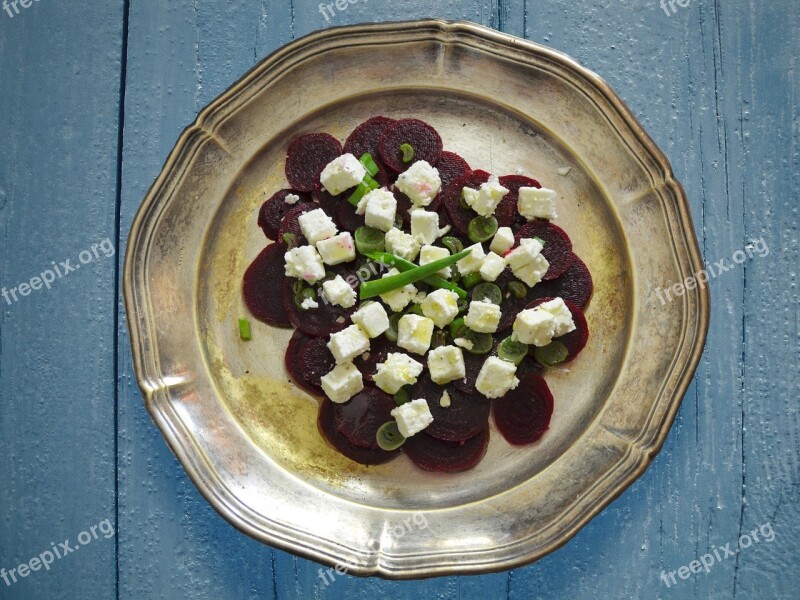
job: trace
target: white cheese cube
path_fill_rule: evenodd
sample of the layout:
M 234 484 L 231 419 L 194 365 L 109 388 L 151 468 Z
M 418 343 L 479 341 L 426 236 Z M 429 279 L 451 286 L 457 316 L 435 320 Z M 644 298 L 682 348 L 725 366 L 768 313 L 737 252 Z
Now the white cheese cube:
M 331 194 L 335 196 L 340 194 L 347 190 L 360 184 L 367 172 L 362 163 L 353 154 L 345 154 L 333 160 L 325 167 L 321 174 L 320 179 L 323 187 Z
M 387 304 L 393 312 L 400 312 L 416 297 L 418 290 L 412 283 L 405 286 L 380 295 L 381 300 Z M 392 268 L 381 277 L 385 278 L 399 273 L 398 269 Z
M 433 418 L 426 400 L 424 399 L 417 399 L 402 405 L 392 410 L 390 414 L 396 419 L 399 431 L 406 439 L 423 430 L 433 422 Z
M 371 302 L 364 305 L 351 316 L 352 321 L 363 329 L 370 338 L 374 338 L 382 334 L 389 328 L 390 324 L 385 308 L 378 302 Z
M 385 235 L 385 246 L 387 251 L 409 261 L 414 261 L 420 250 L 420 245 L 411 234 L 408 234 L 396 228 L 390 228 Z
M 376 228 L 382 231 L 388 231 L 394 227 L 397 205 L 397 201 L 392 192 L 384 189 L 377 189 L 371 191 L 365 195 L 359 205 L 364 204 L 365 225 Z
M 336 235 L 338 230 L 332 219 L 320 208 L 303 214 L 299 216 L 298 221 L 303 234 L 307 239 L 310 244 L 314 245 L 318 242 Z
M 471 301 L 468 312 L 464 319 L 464 324 L 473 331 L 483 333 L 492 333 L 496 332 L 501 316 L 501 310 L 499 306 L 487 301 Z
M 338 364 L 349 362 L 359 355 L 369 350 L 370 346 L 369 339 L 362 329 L 354 324 L 339 332 L 331 334 L 330 339 L 327 345 Z
M 470 340 L 465 338 L 454 338 L 454 344 L 459 347 L 470 351 L 474 348 L 474 343 Z
M 344 308 L 350 308 L 355 305 L 357 297 L 356 293 L 341 275 L 337 275 L 334 279 L 323 282 L 322 286 L 323 290 L 323 296 L 329 303 L 340 306 Z
M 398 346 L 413 353 L 424 355 L 429 349 L 434 328 L 434 321 L 431 319 L 413 314 L 408 314 L 401 317 L 398 324 Z
M 384 391 L 389 394 L 396 394 L 404 385 L 411 385 L 415 384 L 423 369 L 423 365 L 406 354 L 400 353 L 388 353 L 386 361 L 378 364 L 376 373 L 373 377 L 375 385 Z
M 451 381 L 462 379 L 466 376 L 463 352 L 460 347 L 452 346 L 440 346 L 430 351 L 428 358 L 428 366 L 432 381 L 437 384 L 443 385 Z
M 439 214 L 419 208 L 411 210 L 410 217 L 411 234 L 419 244 L 433 244 L 437 238 L 439 233 Z
M 514 246 L 515 239 L 514 237 L 513 230 L 509 227 L 499 227 L 490 245 L 490 250 L 498 255 L 503 256 Z
M 504 270 L 506 266 L 506 262 L 504 258 L 495 253 L 490 251 L 484 260 L 479 272 L 485 281 L 494 282 Z
M 514 270 L 514 275 L 529 287 L 533 287 L 540 282 L 549 269 L 549 263 L 541 253 L 538 257 L 524 267 L 515 271 Z
M 458 295 L 454 292 L 444 289 L 437 289 L 427 295 L 421 306 L 424 316 L 432 320 L 437 327 L 443 328 L 451 323 L 458 314 Z
M 289 193 L 291 194 L 287 194 L 285 198 L 284 197 L 284 202 L 287 204 L 292 205 L 296 204 L 300 199 L 298 195 Z
M 566 305 L 563 299 L 559 297 L 547 302 L 540 304 L 538 308 L 548 312 L 554 317 L 554 338 L 560 337 L 575 330 L 576 326 L 572 317 L 572 313 Z
M 545 257 L 541 255 L 542 245 L 538 240 L 531 238 L 524 238 L 520 240 L 520 245 L 505 256 L 506 262 L 511 268 L 516 277 L 531 287 L 539 283 L 549 268 L 549 264 Z
M 409 198 L 414 205 L 421 206 L 426 206 L 430 204 L 433 199 L 441 189 L 441 181 L 438 170 L 430 165 L 427 161 L 422 160 L 414 163 L 404 172 L 399 175 L 395 187 Z
M 356 257 L 355 248 L 352 236 L 350 232 L 346 231 L 332 237 L 318 242 L 316 247 L 325 264 L 331 265 L 335 265 L 354 260 Z
M 510 191 L 501 185 L 497 177 L 493 176 L 486 183 L 482 184 L 476 194 L 472 191 L 468 192 L 469 188 L 465 188 L 462 191 L 466 203 L 476 212 L 480 215 L 487 217 L 492 215 L 500 202 Z
M 285 274 L 290 277 L 301 279 L 311 284 L 315 283 L 325 277 L 325 269 L 321 257 L 313 246 L 306 245 L 290 250 L 284 255 L 285 265 Z
M 449 408 L 451 405 L 451 398 L 448 392 L 446 390 L 442 395 L 440 399 L 439 403 L 442 408 Z
M 512 363 L 501 359 L 497 357 L 489 357 L 485 361 L 477 378 L 476 383 L 476 390 L 488 398 L 499 398 L 505 395 L 509 391 L 516 388 L 520 382 L 515 375 L 517 367 Z
M 538 189 L 533 187 L 523 187 L 519 189 L 518 204 L 518 210 L 521 215 L 529 221 L 535 218 L 551 220 L 557 217 L 555 204 L 557 195 L 555 191 L 545 188 Z
M 422 266 L 440 259 L 450 257 L 450 252 L 446 248 L 429 245 L 425 245 L 421 247 L 419 258 L 419 265 Z M 452 272 L 451 267 L 447 267 L 435 273 L 437 275 L 446 279 L 450 279 Z
M 547 345 L 551 342 L 555 332 L 555 319 L 552 314 L 538 307 L 535 308 L 523 310 L 516 317 L 513 327 L 513 337 L 519 341 L 526 344 L 542 347 Z
M 485 253 L 481 244 L 477 243 L 468 248 L 472 252 L 456 263 L 459 272 L 463 275 L 479 271 L 485 258 Z
M 301 309 L 308 310 L 320 307 L 319 306 L 319 303 L 314 300 L 314 299 L 309 297 L 304 299 L 301 303 Z
M 339 364 L 331 371 L 321 378 L 321 385 L 325 393 L 332 402 L 337 403 L 344 403 L 364 389 L 362 374 L 359 371 L 350 361 L 346 363 Z

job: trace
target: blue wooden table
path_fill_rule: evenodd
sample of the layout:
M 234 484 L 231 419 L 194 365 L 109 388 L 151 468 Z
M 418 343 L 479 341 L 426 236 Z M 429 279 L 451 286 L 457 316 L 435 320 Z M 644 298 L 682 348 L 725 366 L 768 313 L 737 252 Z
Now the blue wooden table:
M 340 0 L 329 5 L 310 0 L 35 0 L 0 0 L 0 449 L 0 598 L 281 598 L 797 598 L 800 594 L 800 477 L 798 281 L 798 200 L 800 196 L 800 4 L 794 0 L 760 2 L 701 0 L 576 0 L 569 2 L 522 0 Z M 691 200 L 696 229 L 707 261 L 713 265 L 711 330 L 704 357 L 664 447 L 646 474 L 564 547 L 534 565 L 491 575 L 398 583 L 341 576 L 323 583 L 316 564 L 259 544 L 233 529 L 200 497 L 147 415 L 134 379 L 119 283 L 125 244 L 132 217 L 177 138 L 201 108 L 261 58 L 288 41 L 321 28 L 358 22 L 420 18 L 468 19 L 563 50 L 610 81 L 670 159 Z

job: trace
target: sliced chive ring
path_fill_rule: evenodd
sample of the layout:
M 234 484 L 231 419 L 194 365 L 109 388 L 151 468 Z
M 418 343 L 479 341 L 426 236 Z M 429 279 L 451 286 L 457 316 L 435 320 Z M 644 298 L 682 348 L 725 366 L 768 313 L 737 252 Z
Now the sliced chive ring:
M 477 243 L 487 241 L 495 235 L 498 229 L 498 224 L 497 219 L 493 216 L 484 217 L 482 216 L 478 216 L 471 220 L 468 226 L 468 236 L 470 240 Z
M 379 168 L 375 162 L 371 154 L 367 152 L 360 157 L 360 161 L 362 165 L 366 168 L 368 173 L 373 177 L 379 172 Z
M 409 163 L 414 159 L 415 153 L 414 148 L 409 144 L 405 143 L 400 146 L 400 150 L 402 153 L 402 161 L 405 165 Z
M 385 234 L 380 230 L 376 228 L 365 226 L 356 229 L 354 238 L 357 251 L 364 256 L 369 252 L 382 252 L 385 248 Z
M 449 250 L 451 254 L 456 254 L 464 250 L 464 246 L 460 239 L 453 236 L 446 236 L 441 239 L 442 245 Z
M 252 338 L 250 323 L 247 319 L 241 317 L 238 321 L 238 325 L 240 337 L 243 341 L 250 341 Z
M 399 322 L 403 315 L 402 313 L 393 313 L 389 318 L 389 327 L 385 333 L 385 337 L 391 342 L 395 343 L 398 341 L 399 331 Z
M 519 281 L 510 281 L 507 286 L 507 292 L 514 296 L 517 299 L 521 299 L 525 298 L 528 292 L 527 286 L 523 283 Z
M 480 283 L 475 286 L 472 291 L 472 301 L 488 301 L 496 305 L 501 305 L 503 298 L 502 291 L 496 284 L 490 283 Z
M 411 397 L 410 393 L 409 386 L 404 386 L 398 390 L 398 392 L 394 394 L 393 398 L 397 406 L 400 406 L 407 403 L 411 401 Z
M 376 434 L 376 440 L 379 447 L 386 451 L 393 451 L 398 449 L 405 443 L 406 439 L 400 432 L 396 421 L 391 421 L 382 425 L 378 430 Z
M 462 286 L 466 289 L 470 289 L 483 281 L 483 280 L 479 272 L 475 272 L 464 275 L 462 278 Z
M 468 329 L 466 335 L 462 336 L 472 343 L 472 347 L 467 349 L 468 352 L 479 355 L 487 354 L 491 351 L 494 344 L 493 334 L 476 332 Z
M 528 345 L 518 341 L 510 336 L 501 341 L 498 347 L 498 357 L 503 360 L 510 362 L 518 366 L 528 353 L 529 349 Z
M 566 346 L 562 342 L 554 341 L 548 345 L 543 347 L 537 347 L 534 352 L 535 359 L 542 365 L 546 367 L 551 367 L 562 363 L 569 357 L 569 352 Z

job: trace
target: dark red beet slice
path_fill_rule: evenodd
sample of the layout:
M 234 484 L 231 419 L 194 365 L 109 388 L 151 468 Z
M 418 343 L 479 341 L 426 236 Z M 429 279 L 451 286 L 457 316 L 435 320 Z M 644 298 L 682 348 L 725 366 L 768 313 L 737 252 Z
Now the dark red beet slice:
M 500 184 L 510 191 L 501 201 L 495 212 L 495 217 L 497 218 L 499 226 L 511 226 L 516 223 L 520 225 L 524 224 L 524 218 L 519 215 L 518 208 L 519 189 L 522 187 L 530 187 L 541 188 L 541 184 L 536 179 L 521 175 L 507 175 L 500 178 Z
M 311 202 L 311 197 L 307 193 L 289 189 L 283 189 L 276 193 L 261 206 L 258 217 L 258 225 L 264 232 L 267 238 L 274 240 L 278 240 L 278 233 L 282 219 L 287 213 L 301 203 L 306 203 Z M 286 197 L 290 194 L 296 195 L 301 199 L 294 205 L 285 202 Z
M 476 396 L 480 395 L 476 390 L 475 385 L 478 375 L 482 367 L 486 357 L 482 355 L 476 355 L 463 349 L 466 377 L 461 380 L 455 380 L 452 385 L 459 390 L 469 395 Z
M 326 165 L 342 154 L 342 148 L 340 142 L 327 133 L 313 133 L 298 137 L 289 145 L 285 168 L 286 177 L 292 187 L 300 191 L 311 192 L 319 181 L 319 177 Z
M 369 119 L 356 127 L 347 139 L 344 146 L 344 153 L 349 153 L 360 159 L 364 153 L 369 152 L 377 162 L 380 158 L 377 148 L 380 141 L 385 131 L 389 126 L 394 124 L 397 120 L 382 116 L 376 116 Z
M 470 396 L 451 386 L 444 387 L 432 382 L 426 371 L 411 392 L 412 399 L 423 398 L 427 400 L 434 421 L 425 429 L 425 433 L 440 440 L 451 441 L 465 441 L 481 432 L 487 426 L 490 410 L 490 401 L 478 395 Z M 448 408 L 441 407 L 440 400 L 446 388 L 452 402 Z
M 393 193 L 397 201 L 397 214 L 401 216 L 404 225 L 406 229 L 410 229 L 410 211 L 412 207 L 412 202 L 407 196 L 398 190 L 396 188 Z M 423 208 L 427 211 L 441 213 L 441 196 L 437 194 L 428 206 Z M 445 224 L 440 213 L 440 226 L 444 226 Z
M 384 132 L 378 146 L 378 151 L 383 162 L 387 167 L 397 173 L 404 172 L 415 162 L 424 160 L 434 166 L 440 158 L 443 148 L 442 139 L 434 128 L 419 119 L 402 119 L 389 126 Z M 402 161 L 403 154 L 400 149 L 403 144 L 410 144 L 414 150 L 414 160 L 407 164 Z
M 297 384 L 304 390 L 313 395 L 323 396 L 324 392 L 321 386 L 321 377 L 330 372 L 336 365 L 335 360 L 327 346 L 327 340 L 323 338 L 315 338 L 307 336 L 299 330 L 295 330 L 288 347 L 285 357 L 285 362 L 287 370 Z
M 299 217 L 303 214 L 319 208 L 316 204 L 306 202 L 301 204 L 299 203 L 285 214 L 278 231 L 278 239 L 283 242 L 285 234 L 293 234 L 295 237 L 296 246 L 307 244 L 307 240 L 303 234 L 299 222 Z
M 346 403 L 334 405 L 335 422 L 337 430 L 348 439 L 350 443 L 358 447 L 378 449 L 376 435 L 379 428 L 384 424 L 395 419 L 391 413 L 397 406 L 392 397 L 375 387 L 367 386 L 363 391 L 357 394 Z
M 365 225 L 364 216 L 356 214 L 356 209 L 348 201 L 341 201 L 338 206 L 335 218 L 340 228 L 340 229 L 348 231 L 354 234 L 356 229 Z
M 385 361 L 390 352 L 406 352 L 394 343 L 389 341 L 383 335 L 370 340 L 370 351 L 356 358 L 354 361 L 355 366 L 361 371 L 364 381 L 369 383 L 373 382 L 373 377 L 377 370 L 377 364 Z
M 350 324 L 349 317 L 357 308 L 345 309 L 337 305 L 329 304 L 318 296 L 317 300 L 319 307 L 306 310 L 299 308 L 295 302 L 292 286 L 295 279 L 291 278 L 284 278 L 282 299 L 284 308 L 292 325 L 307 335 L 319 337 L 327 336 L 332 333 L 340 331 Z
M 533 298 L 560 297 L 571 302 L 582 309 L 586 306 L 593 292 L 593 280 L 590 272 L 585 264 L 576 254 L 569 269 L 557 279 L 550 281 L 543 281 L 532 289 Z
M 471 170 L 469 164 L 458 154 L 448 151 L 443 151 L 436 165 L 441 181 L 441 190 L 444 191 L 451 183 Z
M 408 439 L 402 447 L 405 453 L 414 464 L 422 469 L 430 471 L 455 473 L 469 470 L 478 464 L 485 453 L 489 440 L 489 429 L 487 425 L 480 433 L 463 442 L 454 442 L 439 440 L 422 432 Z
M 515 445 L 523 445 L 535 442 L 542 437 L 549 427 L 554 405 L 553 397 L 545 380 L 541 377 L 532 373 L 521 375 L 518 387 L 494 402 L 492 410 L 495 422 L 499 431 L 508 442 Z
M 555 339 L 565 345 L 569 352 L 568 358 L 564 362 L 569 362 L 575 359 L 585 347 L 589 338 L 589 328 L 583 311 L 573 303 L 565 299 L 565 304 L 570 311 L 576 328 L 574 331 Z M 539 298 L 531 302 L 526 308 L 534 308 L 545 302 L 555 299 L 551 297 Z
M 478 189 L 483 184 L 487 182 L 491 176 L 488 172 L 481 170 L 471 171 L 452 182 L 445 191 L 443 195 L 443 202 L 449 219 L 449 223 L 460 233 L 466 237 L 468 234 L 468 226 L 471 220 L 478 216 L 471 208 L 464 208 L 460 205 L 462 188 L 467 187 Z
M 277 327 L 290 327 L 291 323 L 283 305 L 280 282 L 288 279 L 285 275 L 285 263 L 284 256 L 287 249 L 284 244 L 274 243 L 265 248 L 256 258 L 248 268 L 244 276 L 243 290 L 245 302 L 252 315 L 259 320 Z
M 353 445 L 337 430 L 335 422 L 334 405 L 329 399 L 325 398 L 321 404 L 318 419 L 318 426 L 322 435 L 335 449 L 348 458 L 363 465 L 374 465 L 383 464 L 392 460 L 399 455 L 399 451 L 388 452 L 380 449 L 363 448 Z
M 508 290 L 508 284 L 517 280 L 510 268 L 506 267 L 494 283 L 500 287 L 503 294 L 503 300 L 500 305 L 501 311 L 501 318 L 497 330 L 499 332 L 505 332 L 512 327 L 518 313 L 522 311 L 534 297 L 529 292 L 529 295 L 518 299 Z
M 340 204 L 341 195 L 337 196 L 332 195 L 322 188 L 321 184 L 317 184 L 312 194 L 313 198 L 325 212 L 329 216 L 335 220 L 337 216 L 337 212 Z
M 546 242 L 541 254 L 548 260 L 550 267 L 542 280 L 548 281 L 556 279 L 566 272 L 572 264 L 575 256 L 572 251 L 572 241 L 564 230 L 548 221 L 535 220 L 527 223 L 518 230 L 515 236 L 515 244 L 519 244 L 520 239 L 537 237 Z

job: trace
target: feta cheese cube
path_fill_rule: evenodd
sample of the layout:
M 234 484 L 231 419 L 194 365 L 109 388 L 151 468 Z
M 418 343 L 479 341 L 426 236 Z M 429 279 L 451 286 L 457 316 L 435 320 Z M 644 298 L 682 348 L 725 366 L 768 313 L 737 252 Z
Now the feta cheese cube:
M 409 284 L 401 288 L 399 288 L 380 295 L 381 300 L 387 304 L 393 312 L 400 312 L 416 297 L 418 290 L 413 284 Z M 381 277 L 384 278 L 399 273 L 398 269 L 393 268 L 388 271 Z
M 364 389 L 362 374 L 359 371 L 350 361 L 346 363 L 339 364 L 331 371 L 321 378 L 321 385 L 325 393 L 332 402 L 337 403 L 342 403 L 346 402 L 355 395 Z
M 398 346 L 413 353 L 424 355 L 429 349 L 434 328 L 434 323 L 431 319 L 413 314 L 408 314 L 401 317 L 398 324 Z
M 480 215 L 487 217 L 492 215 L 500 202 L 509 192 L 508 188 L 503 187 L 496 176 L 492 176 L 487 182 L 481 185 L 476 194 L 474 190 L 467 192 L 472 188 L 464 188 L 463 193 L 465 202 L 476 212 Z
M 284 201 L 286 204 L 293 205 L 297 203 L 300 199 L 298 195 L 290 193 L 285 196 Z
M 454 344 L 459 347 L 470 351 L 474 348 L 474 343 L 470 340 L 465 338 L 454 338 Z
M 400 353 L 388 353 L 386 361 L 377 365 L 377 370 L 373 378 L 375 385 L 389 394 L 396 394 L 404 385 L 411 385 L 415 384 L 423 369 L 423 365 L 406 354 Z
M 450 257 L 450 252 L 446 248 L 429 245 L 423 245 L 421 249 L 419 257 L 419 265 L 422 266 L 440 259 Z M 447 267 L 435 273 L 437 275 L 446 279 L 450 278 L 452 274 L 451 267 Z
M 396 419 L 399 431 L 406 439 L 423 430 L 433 422 L 433 418 L 426 400 L 424 399 L 417 399 L 402 405 L 392 410 L 390 414 Z
M 514 246 L 515 240 L 513 230 L 509 227 L 499 227 L 490 245 L 490 250 L 498 255 L 503 256 Z
M 359 205 L 364 204 L 365 225 L 376 228 L 382 231 L 388 231 L 394 227 L 397 205 L 397 201 L 393 193 L 384 189 L 377 189 L 371 191 L 365 195 Z
M 351 317 L 352 321 L 363 329 L 370 338 L 374 338 L 382 334 L 389 328 L 390 324 L 385 308 L 378 302 L 371 302 L 362 306 Z
M 430 165 L 427 161 L 422 160 L 414 163 L 405 172 L 400 174 L 395 185 L 395 187 L 409 198 L 414 205 L 421 206 L 428 206 L 441 189 L 441 181 L 438 170 Z
M 308 310 L 319 307 L 319 303 L 314 300 L 314 299 L 309 297 L 304 299 L 301 303 L 301 308 L 304 310 Z
M 367 172 L 362 163 L 353 154 L 345 154 L 336 158 L 325 167 L 322 172 L 320 178 L 323 187 L 331 194 L 335 196 L 340 194 L 347 190 L 360 184 Z
M 530 238 L 524 238 L 520 240 L 520 245 L 505 256 L 506 262 L 511 268 L 516 277 L 531 287 L 539 283 L 549 268 L 549 264 L 545 257 L 541 255 L 542 245 L 538 240 Z
M 385 235 L 385 246 L 387 251 L 409 261 L 414 261 L 420 250 L 420 245 L 411 234 L 408 234 L 396 228 L 390 228 Z
M 523 187 L 519 189 L 518 202 L 518 210 L 520 214 L 528 220 L 536 218 L 551 220 L 557 217 L 555 205 L 557 194 L 555 191 L 545 188 L 538 189 L 533 187 Z
M 349 362 L 359 355 L 369 350 L 370 346 L 369 338 L 358 326 L 354 324 L 339 332 L 331 334 L 330 339 L 327 345 L 338 364 Z
M 522 268 L 514 272 L 515 276 L 522 281 L 529 287 L 533 287 L 540 282 L 549 269 L 549 264 L 543 255 L 539 255 L 535 260 Z
M 411 234 L 419 244 L 433 244 L 438 237 L 439 229 L 439 214 L 419 208 L 411 210 L 410 215 Z
M 329 303 L 340 306 L 344 308 L 350 308 L 355 305 L 357 297 L 356 293 L 341 275 L 337 275 L 334 279 L 323 282 L 322 287 L 323 289 L 322 293 Z
M 346 231 L 324 240 L 319 241 L 316 247 L 325 264 L 331 265 L 335 265 L 354 260 L 356 257 L 355 248 L 352 236 L 350 232 Z
M 515 375 L 517 367 L 513 363 L 505 361 L 497 357 L 489 357 L 485 361 L 477 378 L 476 383 L 476 390 L 488 398 L 499 398 L 505 395 L 509 391 L 516 388 L 519 384 L 519 380 Z
M 492 333 L 496 332 L 501 316 L 501 310 L 499 306 L 487 301 L 471 301 L 468 312 L 464 319 L 464 324 L 473 331 L 483 333 Z
M 516 317 L 513 327 L 513 337 L 519 341 L 526 344 L 542 347 L 547 345 L 551 342 L 555 332 L 555 328 L 556 324 L 554 316 L 549 312 L 538 307 L 535 308 L 523 310 Z
M 479 271 L 485 258 L 485 253 L 481 244 L 477 243 L 468 248 L 472 252 L 456 263 L 459 272 L 464 275 L 474 272 Z
M 454 292 L 444 289 L 437 289 L 427 295 L 421 306 L 424 316 L 432 320 L 437 327 L 443 328 L 451 323 L 459 313 L 458 304 L 458 295 Z
M 446 391 L 445 390 L 441 397 L 439 403 L 441 408 L 449 408 L 451 405 L 451 398 L 448 392 Z
M 441 346 L 431 350 L 428 356 L 428 366 L 432 381 L 437 384 L 443 385 L 451 381 L 462 379 L 466 376 L 463 352 L 458 346 Z
M 572 317 L 572 313 L 566 305 L 561 297 L 540 304 L 538 308 L 548 312 L 554 317 L 555 324 L 554 338 L 560 337 L 575 330 L 576 326 Z
M 320 208 L 303 214 L 299 216 L 298 221 L 303 234 L 307 239 L 310 244 L 314 245 L 318 242 L 336 235 L 338 230 L 332 219 Z
M 486 281 L 494 282 L 504 270 L 506 266 L 506 262 L 504 258 L 495 253 L 490 251 L 484 260 L 479 272 L 480 272 L 482 278 Z
M 284 255 L 285 265 L 285 274 L 290 277 L 301 279 L 311 284 L 315 283 L 325 277 L 325 269 L 321 258 L 316 250 L 313 246 L 306 245 L 290 250 Z

